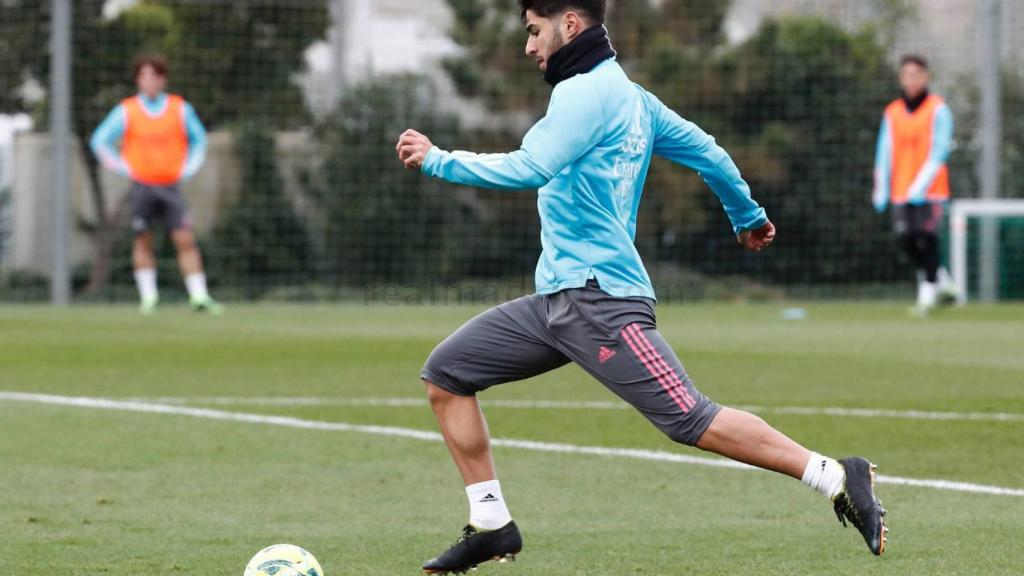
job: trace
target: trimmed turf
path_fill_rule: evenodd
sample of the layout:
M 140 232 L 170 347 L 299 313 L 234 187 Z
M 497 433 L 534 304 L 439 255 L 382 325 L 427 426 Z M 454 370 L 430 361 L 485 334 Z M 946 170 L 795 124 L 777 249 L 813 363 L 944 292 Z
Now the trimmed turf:
M 346 574 L 417 574 L 419 564 L 455 538 L 465 518 L 464 495 L 442 444 L 337 432 L 307 431 L 161 415 L 123 413 L 0 401 L 0 544 L 5 562 L 0 574 L 240 574 L 249 556 L 265 545 L 287 540 L 313 550 L 330 576 Z M 853 529 L 842 530 L 825 501 L 790 480 L 768 474 L 673 464 L 497 449 L 496 454 L 505 492 L 526 539 L 526 552 L 515 565 L 483 567 L 480 575 L 625 574 L 1019 574 L 1024 562 L 1024 498 L 960 494 L 929 489 L 881 486 L 894 534 L 886 558 L 871 558 Z M 418 368 L 433 346 L 478 308 L 232 307 L 223 318 L 198 317 L 172 307 L 145 319 L 126 308 L 0 308 L 0 390 L 107 397 L 214 396 L 419 397 Z M 703 305 L 660 309 L 660 326 L 703 392 L 728 404 L 1024 413 L 1024 308 L 1010 306 L 949 311 L 928 321 L 909 320 L 897 306 L 811 305 L 807 321 L 784 322 L 772 305 Z M 819 451 L 840 456 L 861 452 L 879 463 L 884 474 L 1023 487 L 1024 423 L 849 418 L 768 414 L 769 421 Z M 487 409 L 494 436 L 696 453 L 670 444 L 631 410 Z M 221 409 L 432 430 L 436 427 L 426 407 L 230 406 Z M 484 399 L 614 400 L 613 396 L 573 366 L 540 378 L 490 391 Z

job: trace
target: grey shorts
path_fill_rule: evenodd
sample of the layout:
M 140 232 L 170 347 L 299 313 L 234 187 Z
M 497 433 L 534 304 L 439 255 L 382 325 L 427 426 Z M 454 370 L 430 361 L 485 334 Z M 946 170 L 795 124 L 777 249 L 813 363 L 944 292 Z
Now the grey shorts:
M 186 229 L 191 227 L 186 204 L 178 186 L 174 185 L 166 186 L 154 186 L 133 182 L 130 191 L 132 206 L 132 229 L 137 235 L 150 231 L 156 225 L 160 224 L 170 230 Z
M 721 408 L 698 391 L 674 352 L 657 330 L 654 301 L 646 299 L 625 299 L 608 296 L 592 280 L 586 288 L 567 290 L 555 294 L 527 296 L 498 306 L 469 321 L 434 350 L 423 369 L 422 378 L 458 395 L 470 396 L 496 385 L 530 378 L 574 362 L 639 411 L 651 422 L 674 441 L 689 445 L 696 444 Z
M 909 204 L 897 205 L 892 206 L 893 230 L 899 236 L 914 234 L 938 234 L 944 215 L 944 204 L 936 202 L 920 205 Z

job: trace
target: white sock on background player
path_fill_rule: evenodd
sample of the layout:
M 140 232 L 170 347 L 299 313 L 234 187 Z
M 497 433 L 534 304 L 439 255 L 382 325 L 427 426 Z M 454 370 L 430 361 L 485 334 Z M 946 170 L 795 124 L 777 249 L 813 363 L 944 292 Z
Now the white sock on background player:
M 832 500 L 843 490 L 846 474 L 844 468 L 835 460 L 812 452 L 802 478 L 801 482 Z
M 190 275 L 185 278 L 185 283 L 190 299 L 196 301 L 201 301 L 209 298 L 205 274 L 201 273 L 196 273 Z
M 938 273 L 938 289 L 941 294 L 948 297 L 955 297 L 958 292 L 957 284 L 951 275 L 945 267 L 940 267 Z
M 946 289 L 950 287 L 955 287 L 955 283 L 953 278 L 945 266 L 938 269 L 938 284 L 942 289 Z
M 925 281 L 919 284 L 917 304 L 919 308 L 932 308 L 937 304 L 938 287 L 936 284 Z
M 478 529 L 487 530 L 496 530 L 502 528 L 511 521 L 511 516 L 504 500 L 498 479 L 467 486 L 466 491 L 470 506 L 470 525 Z
M 150 302 L 154 301 L 158 298 L 157 281 L 157 273 L 155 269 L 137 269 L 134 273 L 136 283 L 140 298 L 144 302 Z

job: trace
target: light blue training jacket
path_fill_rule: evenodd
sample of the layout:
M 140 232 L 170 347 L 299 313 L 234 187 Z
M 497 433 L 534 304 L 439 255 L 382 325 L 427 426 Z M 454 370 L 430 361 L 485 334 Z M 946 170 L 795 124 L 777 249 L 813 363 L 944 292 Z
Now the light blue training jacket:
M 584 287 L 590 278 L 598 281 L 602 290 L 613 296 L 656 298 L 652 283 L 634 244 L 638 209 L 652 155 L 658 155 L 696 170 L 720 199 L 736 233 L 762 227 L 768 220 L 764 211 L 751 197 L 750 190 L 730 156 L 696 125 L 681 118 L 645 89 L 631 82 L 613 57 L 588 72 L 561 82 L 554 89 L 546 116 L 527 133 L 520 149 L 509 154 L 476 154 L 462 151 L 448 152 L 435 147 L 429 152 L 422 167 L 423 173 L 457 184 L 505 190 L 539 189 L 538 206 L 542 226 L 541 241 L 543 250 L 536 269 L 535 284 L 538 295 Z

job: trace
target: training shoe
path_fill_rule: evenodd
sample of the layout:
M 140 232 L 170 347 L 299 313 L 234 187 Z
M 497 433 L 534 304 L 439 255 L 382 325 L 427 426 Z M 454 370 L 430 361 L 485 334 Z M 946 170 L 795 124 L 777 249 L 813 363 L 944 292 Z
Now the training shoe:
M 938 302 L 940 306 L 951 306 L 956 304 L 959 300 L 959 288 L 957 284 L 946 268 L 942 267 L 938 273 L 938 284 L 939 288 L 938 295 Z
M 885 551 L 888 529 L 885 522 L 886 511 L 874 493 L 875 471 L 877 467 L 861 456 L 839 460 L 846 473 L 843 490 L 834 500 L 834 508 L 837 516 L 845 527 L 848 520 L 858 529 L 873 554 L 880 555 Z
M 955 285 L 947 285 L 942 287 L 941 286 L 938 296 L 938 305 L 948 307 L 957 304 L 959 297 L 959 292 Z
M 934 308 L 919 305 L 915 305 L 907 309 L 907 317 L 914 319 L 925 319 L 929 318 Z
M 190 305 L 193 311 L 200 313 L 208 313 L 215 316 L 221 315 L 223 312 L 223 306 L 210 297 L 199 299 L 190 299 Z
M 463 534 L 453 546 L 435 558 L 428 561 L 423 565 L 423 570 L 428 574 L 464 573 L 487 561 L 494 560 L 501 562 L 513 561 L 522 548 L 522 537 L 514 521 L 499 529 L 491 531 L 479 530 L 468 524 L 463 530 Z
M 159 300 L 156 296 L 152 298 L 145 298 L 141 300 L 139 307 L 139 311 L 141 315 L 148 316 L 154 314 L 156 310 Z

